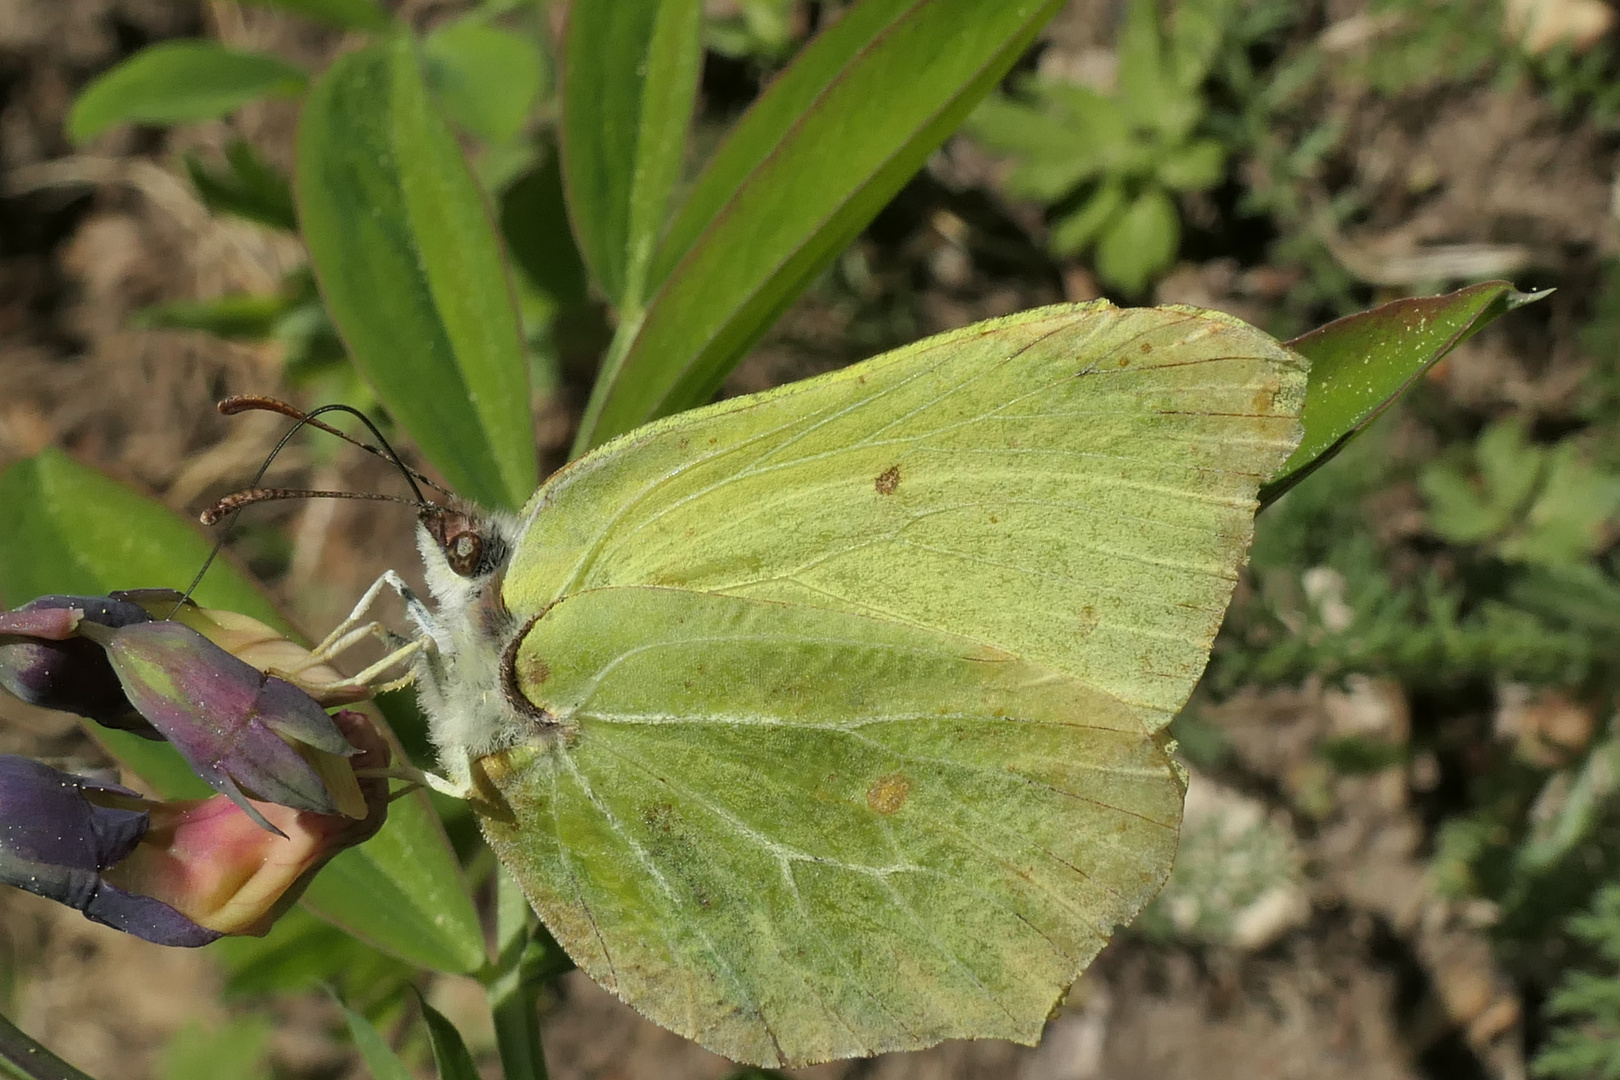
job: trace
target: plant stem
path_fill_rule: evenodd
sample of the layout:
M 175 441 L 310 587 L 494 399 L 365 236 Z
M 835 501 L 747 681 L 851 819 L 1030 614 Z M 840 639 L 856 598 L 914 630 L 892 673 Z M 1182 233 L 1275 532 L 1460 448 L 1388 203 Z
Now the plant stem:
M 18 1080 L 93 1080 L 89 1076 L 65 1062 L 15 1026 L 9 1019 L 0 1014 L 0 1074 Z
M 537 994 L 534 984 L 525 977 L 522 961 L 529 937 L 531 913 L 526 899 L 514 879 L 503 868 L 496 871 L 496 938 L 498 959 L 484 982 L 494 1023 L 497 1045 L 505 1080 L 548 1080 L 539 1025 Z

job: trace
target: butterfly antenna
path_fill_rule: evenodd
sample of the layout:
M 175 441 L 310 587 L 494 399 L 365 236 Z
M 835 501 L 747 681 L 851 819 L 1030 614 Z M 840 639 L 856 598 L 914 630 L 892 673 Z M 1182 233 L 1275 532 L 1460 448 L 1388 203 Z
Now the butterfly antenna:
M 211 526 L 251 505 L 265 502 L 304 499 L 327 498 L 394 502 L 419 508 L 428 505 L 405 497 L 376 493 L 333 490 L 279 488 L 247 488 L 224 497 L 198 517 L 202 524 Z
M 232 416 L 249 411 L 264 411 L 282 415 L 335 436 L 396 466 L 409 478 L 424 484 L 446 497 L 451 497 L 451 493 L 420 472 L 406 465 L 368 417 L 357 409 L 341 404 L 329 404 L 307 414 L 290 403 L 265 395 L 236 395 L 220 401 L 216 407 L 222 415 Z M 367 427 L 380 443 L 380 447 L 359 440 L 337 428 L 316 418 L 327 411 L 340 411 L 355 416 Z
M 222 499 L 201 516 L 204 525 L 212 525 L 226 517 L 225 526 L 202 565 L 169 614 L 171 619 L 190 598 L 224 547 L 239 511 L 252 503 L 297 498 L 344 498 L 399 502 L 423 508 L 433 505 L 423 494 L 418 480 L 442 494 L 450 494 L 425 476 L 407 466 L 373 422 L 358 409 L 339 403 L 325 405 L 306 413 L 287 402 L 263 395 L 238 395 L 221 401 L 217 407 L 221 413 L 228 416 L 247 411 L 268 411 L 287 416 L 296 421 L 269 452 L 247 488 Z M 407 481 L 416 499 L 363 493 L 256 487 L 275 459 L 303 426 L 311 426 L 334 435 L 395 465 Z M 342 412 L 357 418 L 381 444 L 380 448 L 357 440 L 317 418 L 327 412 Z

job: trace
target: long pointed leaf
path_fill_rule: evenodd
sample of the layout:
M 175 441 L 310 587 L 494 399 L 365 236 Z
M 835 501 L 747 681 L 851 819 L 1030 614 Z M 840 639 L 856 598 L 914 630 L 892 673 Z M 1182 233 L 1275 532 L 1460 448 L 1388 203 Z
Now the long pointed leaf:
M 114 589 L 155 586 L 185 587 L 208 553 L 212 542 L 168 509 L 56 451 L 47 450 L 0 473 L 0 599 L 12 606 L 46 593 L 104 594 Z M 313 911 L 380 948 L 418 964 L 461 973 L 477 968 L 484 960 L 483 936 L 456 859 L 424 794 L 397 799 L 381 832 L 368 843 L 340 854 L 316 877 L 304 899 Z M 97 739 L 165 798 L 191 798 L 210 794 L 170 745 L 88 725 Z M 202 605 L 235 610 L 285 630 L 287 625 L 257 584 L 222 559 L 214 564 L 195 594 Z
M 480 1075 L 460 1033 L 451 1021 L 418 994 L 418 1000 L 428 1032 L 437 1072 L 438 1080 L 481 1080 Z
M 1400 299 L 1332 322 L 1287 343 L 1312 363 L 1302 420 L 1305 430 L 1303 441 L 1276 478 L 1260 491 L 1261 506 L 1268 505 L 1336 454 L 1346 441 L 1369 424 L 1440 358 L 1502 314 L 1546 296 L 1550 290 L 1525 295 L 1505 281 L 1489 281 L 1436 297 Z
M 631 345 L 615 350 L 595 390 L 574 449 L 577 453 L 648 420 L 705 402 L 746 350 L 816 275 L 855 237 L 1013 63 L 1062 0 L 862 0 L 810 44 L 740 121 L 700 178 L 655 258 L 651 281 L 659 284 Z
M 583 253 L 607 296 L 622 313 L 640 307 L 645 274 L 665 218 L 670 193 L 678 179 L 697 88 L 701 49 L 702 4 L 696 0 L 668 0 L 662 3 L 579 3 L 572 5 L 566 34 L 561 129 L 564 178 L 569 206 Z
M 498 240 L 482 195 L 452 134 L 430 101 L 411 41 L 403 37 L 346 55 L 333 64 L 311 90 L 299 124 L 295 194 L 312 261 L 331 314 L 359 368 L 384 404 L 461 493 L 488 506 L 520 506 L 538 483 L 527 375 L 515 301 Z
M 307 78 L 302 70 L 270 55 L 230 50 L 209 41 L 179 41 L 149 46 L 97 78 L 76 98 L 66 124 L 69 137 L 76 143 L 84 143 L 103 131 L 123 123 L 171 124 L 211 119 L 225 115 L 254 99 L 271 94 L 288 95 L 301 91 Z
M 373 1080 L 415 1080 L 411 1073 L 373 1024 L 361 1014 L 340 1002 L 340 1006 L 347 1021 L 351 1037 L 367 1067 Z

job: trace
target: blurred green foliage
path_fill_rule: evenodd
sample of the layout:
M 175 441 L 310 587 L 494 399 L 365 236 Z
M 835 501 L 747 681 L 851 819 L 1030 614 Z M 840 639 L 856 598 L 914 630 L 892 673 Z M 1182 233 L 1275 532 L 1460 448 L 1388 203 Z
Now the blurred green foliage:
M 229 1077 L 233 1080 L 271 1080 L 272 1073 L 269 1058 L 269 1044 L 273 1026 L 269 1017 L 252 1015 L 231 1018 L 214 1027 L 193 1019 L 175 1034 L 165 1046 L 156 1073 L 163 1080 L 213 1080 L 220 1077 Z
M 1554 569 L 1578 565 L 1608 544 L 1604 529 L 1620 508 L 1620 477 L 1591 464 L 1576 439 L 1566 439 L 1548 447 L 1531 444 L 1521 422 L 1510 419 L 1489 425 L 1464 452 L 1471 463 L 1446 458 L 1425 467 L 1418 481 L 1429 506 L 1429 523 L 1435 532 L 1452 544 L 1477 546 L 1505 562 L 1530 564 Z
M 792 0 L 734 0 L 728 5 L 707 5 L 704 33 L 705 46 L 719 55 L 753 61 L 764 66 L 779 66 L 799 43 L 795 22 L 797 4 Z
M 1008 193 L 1053 205 L 1048 246 L 1058 256 L 1072 256 L 1094 249 L 1097 274 L 1108 285 L 1135 296 L 1173 262 L 1180 242 L 1180 220 L 1174 194 L 1211 188 L 1225 177 L 1229 150 L 1219 141 L 1201 133 L 1208 109 L 1202 89 L 1231 31 L 1238 6 L 1235 0 L 1185 0 L 1163 21 L 1154 0 L 1132 0 L 1118 40 L 1115 88 L 1110 93 L 1050 78 L 1027 78 L 1016 97 L 1003 95 L 985 100 L 966 128 L 990 148 L 1018 160 L 1006 183 Z
M 1561 1023 L 1532 1064 L 1533 1075 L 1560 1080 L 1613 1080 L 1620 1077 L 1620 885 L 1610 885 L 1598 893 L 1589 912 L 1570 920 L 1571 935 L 1597 955 L 1603 971 L 1571 971 L 1548 1001 L 1546 1011 Z

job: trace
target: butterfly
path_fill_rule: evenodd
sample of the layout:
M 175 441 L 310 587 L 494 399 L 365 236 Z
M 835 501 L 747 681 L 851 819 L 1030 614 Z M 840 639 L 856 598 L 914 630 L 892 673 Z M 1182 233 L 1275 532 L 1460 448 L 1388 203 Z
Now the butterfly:
M 1163 730 L 1200 678 L 1252 536 L 1257 491 L 1298 445 L 1307 362 L 1266 335 L 1227 315 L 1187 308 L 1123 309 L 1100 302 L 1044 308 L 950 332 L 830 374 L 656 421 L 604 445 L 550 477 L 518 516 L 456 506 L 424 512 L 418 538 L 435 609 L 418 606 L 425 646 L 416 663 L 418 689 L 449 783 L 485 797 L 484 835 L 579 968 L 654 1021 L 740 1063 L 792 1066 L 976 1036 L 1036 1042 L 1051 1010 L 1112 934 L 1158 892 L 1174 860 L 1185 781 Z

